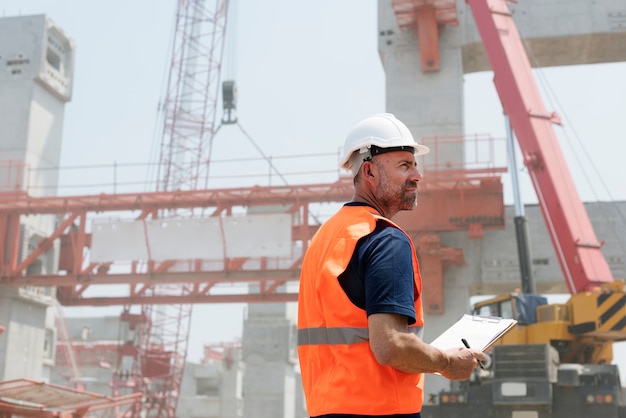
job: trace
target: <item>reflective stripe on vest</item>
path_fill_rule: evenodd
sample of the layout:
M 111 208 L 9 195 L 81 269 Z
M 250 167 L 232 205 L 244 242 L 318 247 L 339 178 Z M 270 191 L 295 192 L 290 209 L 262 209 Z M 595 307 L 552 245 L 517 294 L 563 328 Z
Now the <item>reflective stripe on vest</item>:
M 369 328 L 334 327 L 336 328 L 317 327 L 319 328 L 311 328 L 299 329 L 297 334 L 298 346 L 327 344 L 328 345 L 349 345 L 369 341 Z M 408 332 L 417 335 L 421 340 L 423 336 L 423 326 L 416 326 L 414 327 L 409 327 Z

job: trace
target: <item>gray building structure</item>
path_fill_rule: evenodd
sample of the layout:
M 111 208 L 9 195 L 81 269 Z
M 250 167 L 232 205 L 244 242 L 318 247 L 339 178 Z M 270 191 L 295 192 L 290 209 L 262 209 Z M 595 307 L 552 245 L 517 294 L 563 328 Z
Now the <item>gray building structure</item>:
M 56 194 L 60 161 L 64 111 L 65 104 L 71 99 L 74 62 L 74 42 L 46 15 L 0 18 L 0 191 L 21 191 L 28 184 L 30 193 L 35 196 L 51 196 Z M 0 323 L 7 329 L 0 337 L 0 379 L 5 380 L 24 377 L 47 380 L 53 363 L 56 334 L 54 315 L 54 288 L 23 287 L 18 289 L 2 288 L 0 294 Z M 21 244 L 17 256 L 20 261 L 35 248 L 43 237 L 48 236 L 55 226 L 56 216 L 38 216 L 21 219 L 19 232 Z M 58 264 L 58 243 L 28 268 L 26 274 L 44 274 L 56 272 Z M 4 257 L 15 256 L 7 253 Z

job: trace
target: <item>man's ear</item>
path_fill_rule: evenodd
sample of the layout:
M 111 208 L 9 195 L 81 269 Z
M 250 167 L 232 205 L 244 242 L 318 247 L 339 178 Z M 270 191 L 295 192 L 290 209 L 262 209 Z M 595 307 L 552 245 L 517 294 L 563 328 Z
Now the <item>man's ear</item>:
M 372 168 L 372 164 L 369 162 L 371 161 L 367 161 L 363 163 L 364 174 L 368 177 L 374 177 L 374 174 Z

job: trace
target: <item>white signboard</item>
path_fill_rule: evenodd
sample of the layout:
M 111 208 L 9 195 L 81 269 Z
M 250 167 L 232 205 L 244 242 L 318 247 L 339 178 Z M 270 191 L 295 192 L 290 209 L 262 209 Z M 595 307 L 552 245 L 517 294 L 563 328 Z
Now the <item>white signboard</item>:
M 216 217 L 197 219 L 167 219 L 124 221 L 110 221 L 94 220 L 92 227 L 92 244 L 90 258 L 91 262 L 107 262 L 137 260 L 152 260 L 156 261 L 201 259 L 206 260 L 220 260 L 225 258 L 254 257 L 291 257 L 291 214 L 260 214 L 255 215 L 230 217 Z

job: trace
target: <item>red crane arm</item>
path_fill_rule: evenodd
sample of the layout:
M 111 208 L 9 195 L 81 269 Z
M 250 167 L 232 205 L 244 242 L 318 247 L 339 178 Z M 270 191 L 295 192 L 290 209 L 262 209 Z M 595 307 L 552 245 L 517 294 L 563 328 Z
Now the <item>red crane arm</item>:
M 614 280 L 593 229 L 561 150 L 552 123 L 559 121 L 556 115 L 546 112 L 524 47 L 505 0 L 466 0 L 471 9 L 488 58 L 494 73 L 494 82 L 505 113 L 509 118 L 523 155 L 524 163 L 529 171 L 550 236 L 570 293 L 575 294 Z

